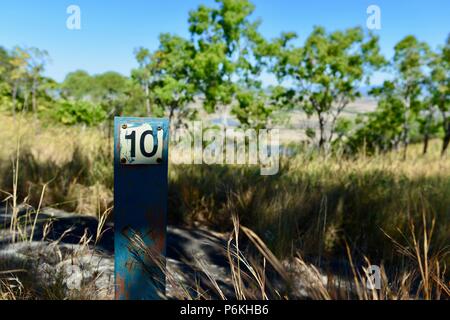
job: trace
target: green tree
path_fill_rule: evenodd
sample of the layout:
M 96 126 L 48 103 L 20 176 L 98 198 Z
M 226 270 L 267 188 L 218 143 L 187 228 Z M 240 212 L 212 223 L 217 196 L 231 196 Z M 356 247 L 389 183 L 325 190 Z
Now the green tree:
M 135 57 L 139 65 L 139 69 L 132 69 L 132 78 L 136 80 L 142 88 L 144 93 L 145 107 L 148 116 L 151 115 L 150 94 L 149 84 L 151 75 L 149 66 L 151 59 L 149 50 L 141 47 L 135 51 Z
M 31 82 L 32 105 L 32 109 L 35 116 L 37 115 L 38 106 L 37 103 L 37 99 L 39 87 L 43 78 L 43 74 L 46 65 L 49 60 L 49 55 L 47 51 L 32 47 L 28 51 L 29 55 L 28 64 L 29 74 Z
M 10 79 L 11 87 L 12 93 L 11 91 L 12 103 L 12 113 L 14 117 L 17 108 L 16 106 L 17 102 L 17 98 L 19 91 L 21 85 L 26 83 L 26 79 L 28 75 L 27 72 L 28 61 L 30 57 L 29 53 L 24 49 L 19 47 L 15 47 L 12 52 L 10 62 L 11 68 Z
M 437 114 L 437 110 L 434 103 L 432 98 L 425 98 L 419 102 L 419 107 L 418 107 L 420 111 L 416 119 L 419 127 L 419 133 L 421 134 L 423 142 L 423 154 L 427 154 L 429 143 L 430 138 L 438 133 L 440 124 L 436 116 Z
M 78 70 L 67 74 L 64 80 L 60 86 L 62 96 L 67 99 L 74 100 L 79 100 L 88 99 L 92 95 L 93 89 L 93 79 L 86 71 Z
M 379 51 L 378 38 L 371 34 L 366 36 L 361 28 L 355 28 L 327 33 L 323 27 L 315 27 L 312 33 L 306 40 L 303 46 L 299 47 L 292 45 L 291 40 L 295 39 L 296 35 L 292 33 L 285 33 L 268 47 L 268 51 L 275 60 L 272 69 L 281 83 L 286 84 L 284 89 L 279 87 L 276 93 L 278 98 L 285 101 L 294 108 L 300 108 L 309 116 L 315 116 L 318 122 L 319 134 L 318 148 L 323 151 L 333 139 L 338 118 L 347 105 L 361 95 L 360 86 L 369 79 L 372 70 L 383 66 L 385 62 Z
M 109 71 L 93 76 L 91 93 L 93 102 L 101 104 L 107 113 L 110 119 L 114 116 L 120 114 L 125 106 L 127 97 L 127 91 L 129 87 L 129 79 L 117 72 Z
M 442 116 L 442 122 L 444 133 L 442 148 L 442 155 L 444 155 L 450 142 L 450 35 L 449 35 L 445 44 L 437 54 L 436 53 L 430 63 L 431 72 L 428 83 L 428 89 L 430 93 L 431 99 L 430 105 L 437 106 Z
M 8 50 L 0 46 L 0 106 L 3 107 L 8 106 L 10 98 L 10 76 L 12 67 L 10 63 L 11 58 L 9 54 Z
M 100 123 L 106 119 L 106 113 L 100 106 L 87 101 L 77 101 L 61 100 L 57 102 L 56 107 L 54 113 L 54 117 L 58 121 L 66 125 L 84 124 L 90 126 L 96 125 Z
M 386 152 L 392 149 L 398 149 L 399 145 L 401 141 L 404 109 L 404 105 L 401 98 L 397 93 L 394 82 L 390 81 L 385 81 L 382 86 L 371 90 L 370 94 L 376 97 L 378 101 L 378 105 L 376 110 L 367 114 L 358 116 L 355 121 L 355 130 L 349 136 L 346 145 L 352 153 L 359 151 L 363 151 L 369 153 L 373 153 L 377 151 L 382 152 Z
M 189 13 L 189 29 L 195 50 L 195 54 L 192 63 L 193 67 L 192 78 L 197 90 L 204 97 L 204 107 L 207 112 L 221 112 L 224 119 L 227 114 L 229 106 L 236 102 L 238 103 L 231 110 L 244 124 L 249 124 L 254 121 L 259 122 L 264 119 L 270 114 L 271 108 L 266 106 L 261 88 L 261 81 L 257 79 L 261 72 L 261 56 L 259 50 L 263 39 L 257 31 L 260 21 L 252 21 L 250 17 L 254 10 L 254 5 L 246 0 L 216 0 L 218 6 L 213 8 L 202 5 Z
M 259 90 L 240 88 L 236 96 L 237 104 L 232 110 L 232 112 L 237 118 L 243 127 L 244 126 L 251 127 L 257 129 L 263 128 L 268 125 L 269 118 L 275 108 L 275 104 L 273 104 L 270 98 L 263 90 Z
M 424 93 L 424 87 L 426 80 L 426 67 L 429 61 L 430 53 L 428 45 L 426 43 L 418 41 L 416 37 L 409 35 L 396 44 L 394 48 L 394 56 L 391 65 L 394 76 L 394 84 L 397 94 L 401 99 L 403 110 L 402 122 L 403 122 L 402 128 L 403 158 L 406 158 L 410 137 L 410 126 L 424 105 L 423 101 Z
M 167 112 L 173 129 L 175 125 L 174 120 L 175 113 L 177 116 L 177 122 L 181 122 L 184 118 L 188 118 L 192 116 L 191 111 L 187 107 L 188 103 L 193 101 L 196 93 L 196 89 L 192 73 L 195 68 L 193 63 L 193 59 L 195 52 L 193 45 L 187 40 L 179 36 L 167 34 L 160 34 L 160 46 L 155 52 L 151 54 L 148 69 L 150 76 L 149 89 L 150 87 L 150 100 L 154 107 L 156 112 Z
M 11 58 L 8 51 L 4 48 L 0 46 L 0 81 L 3 83 L 7 82 L 10 75 L 11 70 L 12 66 L 11 67 L 10 60 Z

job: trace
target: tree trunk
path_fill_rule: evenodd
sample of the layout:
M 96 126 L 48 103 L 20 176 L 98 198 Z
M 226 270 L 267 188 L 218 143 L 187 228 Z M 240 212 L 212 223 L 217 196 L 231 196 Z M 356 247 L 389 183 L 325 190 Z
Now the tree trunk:
M 34 116 L 36 117 L 37 107 L 36 93 L 37 89 L 37 79 L 35 78 L 33 79 L 32 92 L 32 107 Z
M 444 127 L 445 135 L 443 141 L 442 149 L 441 154 L 441 156 L 445 156 L 444 155 L 449 145 L 450 141 L 450 120 L 444 122 Z
M 149 89 L 147 83 L 145 86 L 145 93 L 146 99 L 145 97 L 146 103 L 146 107 L 147 115 L 150 116 L 151 114 L 151 109 L 149 95 Z
M 403 128 L 402 139 L 404 149 L 403 150 L 403 160 L 406 160 L 407 155 L 407 151 L 409 143 L 409 122 L 408 124 L 410 108 L 408 103 L 408 106 L 405 111 L 404 118 Z
M 12 99 L 12 111 L 13 117 L 15 117 L 16 111 L 16 105 L 17 89 L 17 82 L 15 82 L 13 86 Z
M 28 111 L 28 99 L 29 93 L 27 92 L 25 92 L 24 97 L 23 109 L 24 111 Z
M 320 133 L 319 144 L 319 151 L 323 151 L 324 149 L 326 140 L 325 135 L 325 121 L 321 115 L 319 115 L 319 129 Z
M 423 155 L 425 155 L 426 154 L 428 149 L 429 135 L 428 133 L 425 133 L 424 137 L 423 146 Z
M 409 144 L 409 129 L 407 129 L 404 131 L 403 142 L 403 160 L 406 160 L 407 156 L 407 151 Z
M 423 149 L 423 154 L 425 155 L 427 152 L 428 148 L 429 138 L 430 124 L 432 117 L 432 112 L 430 109 L 429 114 L 426 119 L 426 122 L 424 128 L 424 137 L 423 144 L 424 142 Z

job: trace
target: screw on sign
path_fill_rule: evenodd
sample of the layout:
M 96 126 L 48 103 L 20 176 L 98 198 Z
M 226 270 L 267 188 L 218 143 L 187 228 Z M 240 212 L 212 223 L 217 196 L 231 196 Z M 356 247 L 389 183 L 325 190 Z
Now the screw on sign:
M 116 299 L 136 300 L 141 299 L 159 299 L 163 297 L 165 290 L 165 277 L 163 273 L 165 265 L 167 204 L 168 185 L 167 181 L 169 124 L 167 119 L 124 117 L 115 117 L 114 146 L 114 210 L 115 232 L 115 287 Z

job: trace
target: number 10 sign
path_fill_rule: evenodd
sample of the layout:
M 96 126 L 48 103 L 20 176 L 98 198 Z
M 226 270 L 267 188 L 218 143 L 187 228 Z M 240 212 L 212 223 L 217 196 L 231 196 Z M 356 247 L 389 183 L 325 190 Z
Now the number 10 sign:
M 114 217 L 115 239 L 115 279 L 116 299 L 159 299 L 164 294 L 165 278 L 163 273 L 166 244 L 166 222 L 168 185 L 167 181 L 169 125 L 167 119 L 120 117 L 116 117 L 114 123 L 115 127 L 114 134 Z
M 163 126 L 160 124 L 152 122 L 142 122 L 131 121 L 122 123 L 119 128 L 120 132 L 120 160 L 122 164 L 127 164 L 131 165 L 140 164 L 154 164 L 162 162 L 163 142 L 164 133 Z

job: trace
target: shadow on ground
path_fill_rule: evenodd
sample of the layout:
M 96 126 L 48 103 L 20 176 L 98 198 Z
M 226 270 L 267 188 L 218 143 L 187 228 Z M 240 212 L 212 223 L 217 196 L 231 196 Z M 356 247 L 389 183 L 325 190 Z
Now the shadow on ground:
M 82 287 L 91 286 L 91 291 L 96 292 L 95 298 L 113 298 L 114 280 L 114 227 L 112 223 L 106 223 L 103 227 L 101 238 L 96 241 L 98 222 L 96 217 L 73 214 L 51 208 L 43 208 L 37 217 L 32 239 L 30 239 L 32 226 L 35 218 L 34 209 L 28 206 L 20 206 L 18 212 L 18 218 L 21 225 L 28 225 L 19 232 L 13 232 L 10 227 L 12 211 L 4 207 L 0 207 L 0 271 L 11 270 L 21 270 L 23 277 L 31 282 L 37 291 L 42 284 L 52 281 L 51 277 L 61 274 L 61 284 L 68 292 L 75 290 L 80 291 Z M 195 287 L 209 288 L 211 284 L 204 271 L 216 278 L 224 294 L 231 296 L 233 293 L 226 254 L 226 240 L 224 234 L 218 234 L 206 229 L 197 229 L 169 226 L 167 232 L 167 270 L 195 297 Z M 166 295 L 170 298 L 184 294 L 168 282 Z

